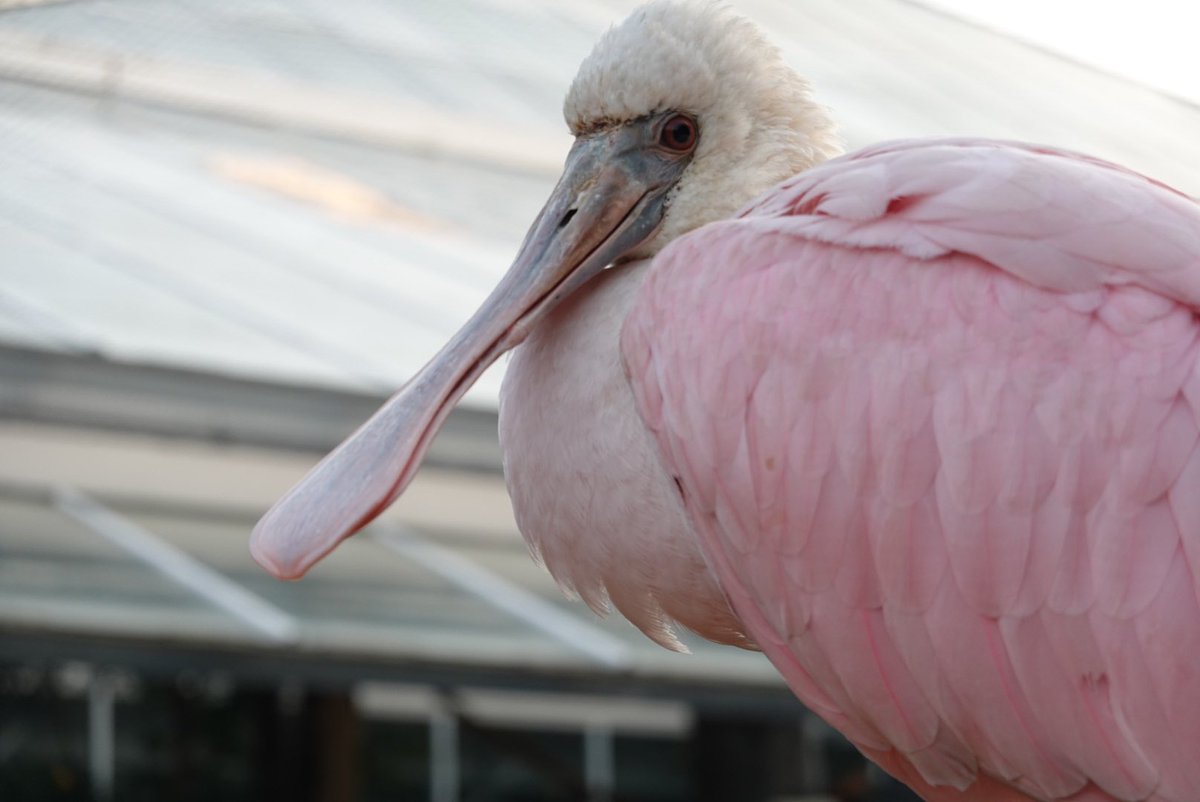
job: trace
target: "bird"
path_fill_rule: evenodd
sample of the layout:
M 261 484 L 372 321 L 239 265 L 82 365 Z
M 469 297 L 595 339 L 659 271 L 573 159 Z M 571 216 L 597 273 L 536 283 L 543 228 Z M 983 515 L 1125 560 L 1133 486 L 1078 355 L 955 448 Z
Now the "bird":
M 721 3 L 654 0 L 605 33 L 582 63 L 563 104 L 573 142 L 561 177 L 496 289 L 435 357 L 264 516 L 250 539 L 253 557 L 278 577 L 295 578 L 398 498 L 453 404 L 500 354 L 513 351 L 502 389 L 499 423 L 505 474 L 518 528 L 557 582 L 599 611 L 614 607 L 654 641 L 678 650 L 680 627 L 717 642 L 762 651 L 801 701 L 928 802 L 1196 802 L 1200 790 L 1200 206 L 1185 194 L 1116 164 L 1048 146 L 967 138 L 891 141 L 843 155 L 832 116 L 756 25 Z

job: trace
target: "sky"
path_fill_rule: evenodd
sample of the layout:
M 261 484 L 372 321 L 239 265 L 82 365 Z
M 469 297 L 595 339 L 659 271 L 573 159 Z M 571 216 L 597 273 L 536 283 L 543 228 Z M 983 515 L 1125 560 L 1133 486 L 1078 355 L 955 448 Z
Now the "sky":
M 1200 4 L 1192 0 L 1139 0 L 1135 2 L 1102 0 L 921 0 L 925 4 L 977 22 L 1063 54 L 1079 61 L 1131 79 L 1200 105 Z

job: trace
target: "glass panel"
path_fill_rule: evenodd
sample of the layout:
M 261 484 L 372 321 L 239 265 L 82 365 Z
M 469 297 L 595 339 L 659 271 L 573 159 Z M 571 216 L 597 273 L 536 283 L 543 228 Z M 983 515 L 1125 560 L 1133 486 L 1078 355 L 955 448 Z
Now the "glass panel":
M 570 733 L 514 730 L 480 726 L 464 721 L 460 724 L 462 798 L 485 800 L 489 802 L 572 802 L 586 798 L 583 787 L 583 740 L 581 735 Z
M 422 723 L 365 720 L 361 723 L 363 783 L 362 802 L 392 802 L 396 800 L 423 800 L 429 798 L 429 771 L 430 751 L 428 726 Z
M 253 520 L 228 517 L 179 516 L 125 509 L 122 514 L 300 619 L 305 635 L 326 647 L 427 655 L 438 658 L 468 659 L 473 662 L 493 660 L 526 660 L 569 655 L 562 647 L 514 618 L 384 547 L 365 532 L 342 544 L 299 582 L 281 582 L 268 575 L 250 557 L 247 546 Z
M 691 756 L 687 740 L 657 737 L 617 736 L 614 743 L 616 784 L 616 797 L 624 802 L 684 802 L 695 797 L 690 777 L 692 773 L 690 764 Z
M 0 620 L 51 629 L 98 630 L 142 635 L 191 633 L 249 634 L 240 624 L 103 538 L 43 502 L 0 496 Z
M 0 666 L 0 800 L 86 800 L 90 798 L 87 770 L 87 705 L 80 687 L 72 687 L 70 695 L 65 695 L 61 677 L 38 666 Z
M 270 766 L 262 765 L 265 754 L 264 731 L 278 704 L 275 695 L 247 689 L 224 687 L 209 677 L 184 673 L 172 680 L 141 683 L 131 699 L 116 706 L 117 765 L 114 798 L 130 802 L 154 802 L 161 799 L 184 800 L 261 800 Z

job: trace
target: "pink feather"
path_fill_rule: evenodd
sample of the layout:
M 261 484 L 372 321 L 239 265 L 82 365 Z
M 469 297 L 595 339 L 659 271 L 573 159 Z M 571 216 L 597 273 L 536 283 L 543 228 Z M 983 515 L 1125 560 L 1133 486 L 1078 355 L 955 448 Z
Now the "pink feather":
M 1200 798 L 1200 353 L 1200 206 L 1175 191 L 1118 167 L 1074 154 L 1008 143 L 951 140 L 889 143 L 836 160 L 786 181 L 738 215 L 677 239 L 657 259 L 623 331 L 622 348 L 635 395 L 669 472 L 680 477 L 687 511 L 707 559 L 738 615 L 802 700 L 930 801 L 1191 802 Z

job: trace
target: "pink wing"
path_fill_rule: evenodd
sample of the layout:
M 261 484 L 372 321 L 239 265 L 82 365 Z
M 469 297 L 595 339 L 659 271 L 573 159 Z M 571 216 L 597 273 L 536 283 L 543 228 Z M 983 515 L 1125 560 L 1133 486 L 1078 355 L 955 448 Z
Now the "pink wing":
M 932 800 L 1142 800 L 1190 802 L 1200 799 L 1200 452 L 1200 207 L 1181 194 L 1110 164 L 1030 146 L 978 141 L 895 142 L 837 160 L 782 184 L 741 214 L 679 239 L 659 256 L 623 332 L 623 351 L 640 411 L 659 442 L 665 468 L 675 475 L 706 556 L 740 617 L 801 699 L 882 764 Z

